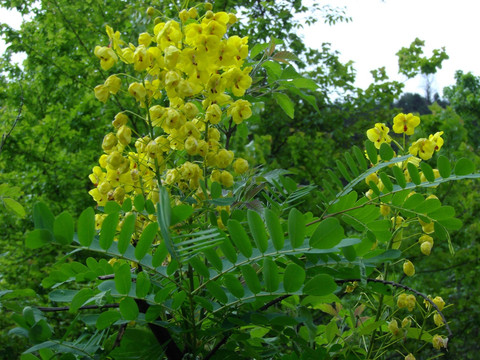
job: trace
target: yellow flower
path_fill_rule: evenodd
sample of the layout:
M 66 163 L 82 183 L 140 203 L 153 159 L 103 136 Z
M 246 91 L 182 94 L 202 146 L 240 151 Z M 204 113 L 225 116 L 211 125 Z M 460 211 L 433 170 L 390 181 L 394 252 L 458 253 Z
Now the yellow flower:
M 133 55 L 134 69 L 137 71 L 141 71 L 145 70 L 150 66 L 150 62 L 151 58 L 148 56 L 147 52 L 147 48 L 143 45 L 139 45 L 135 50 Z
M 108 153 L 109 152 L 117 145 L 118 141 L 117 137 L 112 133 L 108 133 L 104 138 L 102 144 L 102 149 L 106 152 Z
M 146 91 L 144 87 L 141 83 L 135 82 L 131 84 L 130 85 L 128 89 L 129 92 L 137 101 L 142 102 L 143 102 L 146 96 Z
M 433 299 L 434 304 L 438 307 L 440 311 L 442 311 L 445 305 L 445 303 L 442 297 L 441 297 L 438 296 Z
M 120 143 L 125 146 L 129 144 L 131 141 L 131 130 L 128 126 L 124 125 L 120 127 L 117 132 L 117 137 Z
M 444 144 L 444 140 L 441 138 L 441 134 L 442 136 L 444 132 L 442 130 L 441 132 L 437 132 L 433 135 L 431 135 L 429 136 L 429 140 L 433 142 L 435 145 L 435 151 L 439 151 L 443 145 Z
M 412 262 L 408 260 L 406 260 L 403 265 L 403 270 L 406 275 L 410 277 L 414 275 L 415 274 L 415 270 L 414 266 Z
M 442 348 L 447 348 L 448 338 L 444 338 L 439 335 L 434 335 L 433 339 L 432 340 L 433 347 L 438 350 Z
M 108 100 L 110 93 L 110 92 L 107 86 L 103 85 L 99 85 L 94 88 L 95 97 L 100 101 L 104 103 Z
M 412 294 L 408 295 L 404 293 L 400 294 L 397 300 L 397 306 L 400 308 L 406 308 L 410 311 L 412 311 L 414 309 L 416 302 L 415 296 L 411 295 Z
M 222 113 L 221 109 L 220 109 L 219 105 L 215 104 L 211 104 L 207 109 L 205 119 L 207 121 L 214 125 L 219 123 L 221 119 Z
M 119 78 L 115 75 L 110 75 L 106 80 L 104 84 L 112 94 L 116 94 L 119 90 L 121 86 L 121 79 Z
M 434 315 L 434 323 L 439 327 L 443 326 L 444 324 L 444 322 L 441 316 L 437 311 Z
M 375 147 L 379 149 L 382 143 L 387 142 L 385 143 L 390 143 L 392 138 L 388 135 L 389 129 L 385 124 L 381 123 L 376 123 L 374 128 L 369 129 L 367 132 L 367 138 L 374 143 Z
M 218 167 L 221 168 L 225 168 L 229 166 L 232 162 L 234 157 L 234 155 L 233 151 L 231 151 L 224 149 L 222 149 L 217 153 L 216 158 L 216 162 Z
M 409 153 L 412 155 L 417 156 L 417 155 L 424 160 L 428 160 L 432 157 L 435 150 L 435 148 L 436 144 L 432 141 L 425 138 L 421 138 L 411 145 L 409 149 Z
M 428 242 L 423 242 L 420 247 L 421 251 L 424 255 L 430 255 L 432 247 L 433 247 L 432 243 Z
M 222 171 L 220 177 L 220 183 L 224 186 L 228 188 L 232 186 L 233 186 L 234 181 L 233 180 L 233 176 L 227 171 Z
M 427 234 L 430 234 L 434 232 L 434 222 L 427 223 L 422 221 L 423 220 L 419 219 L 419 223 L 420 223 L 422 227 L 422 231 Z
M 124 125 L 126 125 L 128 121 L 128 116 L 123 113 L 118 113 L 115 117 L 113 122 L 112 123 L 113 126 L 117 129 Z
M 227 113 L 228 116 L 232 116 L 233 121 L 238 125 L 238 124 L 242 123 L 243 120 L 250 118 L 252 114 L 251 108 L 251 103 L 248 101 L 240 99 L 241 100 L 238 100 L 234 103 L 228 108 Z
M 398 334 L 399 330 L 397 321 L 394 319 L 388 323 L 388 328 L 394 336 Z
M 96 46 L 94 50 L 94 54 L 100 59 L 100 64 L 103 70 L 109 70 L 118 60 L 118 58 L 112 48 L 103 46 Z
M 249 166 L 248 161 L 242 158 L 237 158 L 233 164 L 234 171 L 238 174 L 242 174 L 244 173 L 248 170 Z
M 152 38 L 149 33 L 143 32 L 145 33 L 140 34 L 138 40 L 139 45 L 144 45 L 142 46 L 148 47 L 150 44 L 152 40 Z
M 405 356 L 404 360 L 416 360 L 413 354 L 410 353 L 406 356 Z
M 406 114 L 401 113 L 396 116 L 395 116 L 393 122 L 394 120 L 393 130 L 394 132 L 399 134 L 404 133 L 407 135 L 412 135 L 414 132 L 415 127 L 419 125 L 420 123 L 420 118 L 411 114 L 412 113 Z

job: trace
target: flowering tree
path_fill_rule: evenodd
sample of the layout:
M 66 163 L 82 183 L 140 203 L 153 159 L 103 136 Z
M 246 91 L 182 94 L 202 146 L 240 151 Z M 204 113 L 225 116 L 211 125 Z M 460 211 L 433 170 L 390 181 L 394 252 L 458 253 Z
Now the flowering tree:
M 118 30 L 106 27 L 107 42 L 93 49 L 103 71 L 119 70 L 93 89 L 100 102 L 125 100 L 131 106 L 117 113 L 101 145 L 103 152 L 89 177 L 93 185 L 89 193 L 98 206 L 84 210 L 76 223 L 67 211 L 55 216 L 44 203 L 36 203 L 33 214 L 36 229 L 27 235 L 26 245 L 35 250 L 54 242 L 76 248 L 57 263 L 41 285 L 51 289 L 49 300 L 68 306 L 25 308 L 13 317 L 20 326 L 12 332 L 27 336 L 34 345 L 24 353 L 23 359 L 54 358 L 252 358 L 391 358 L 396 353 L 411 360 L 428 346 L 444 352 L 452 335 L 444 312 L 448 305 L 440 296 L 426 294 L 402 283 L 404 278 L 415 276 L 415 267 L 408 255 L 413 251 L 429 257 L 435 241 L 451 242 L 448 231 L 461 227 L 452 207 L 443 205 L 433 192 L 440 183 L 480 177 L 469 160 L 461 158 L 453 167 L 446 157 L 436 154 L 443 147 L 442 131 L 414 141 L 409 140 L 422 121 L 412 114 L 398 114 L 393 120 L 393 137 L 387 123 L 378 123 L 366 132 L 365 152 L 355 146 L 329 175 L 332 180 L 321 189 L 312 184 L 299 186 L 281 169 L 268 172 L 253 168 L 229 148 L 238 126 L 246 122 L 258 108 L 255 94 L 271 93 L 283 111 L 291 115 L 293 103 L 283 90 L 311 83 L 291 68 L 281 67 L 295 56 L 287 52 L 276 52 L 274 42 L 253 48 L 249 54 L 248 39 L 226 33 L 237 20 L 234 14 L 213 11 L 210 3 L 178 9 L 178 19 L 157 19 L 149 32 L 140 33 L 135 44 L 125 42 Z M 77 315 L 65 334 L 56 334 L 47 321 L 47 313 L 65 311 Z M 300 204 L 312 194 L 322 199 L 315 208 L 304 211 Z M 260 69 L 266 69 L 266 88 L 252 86 Z M 73 261 L 72 254 L 80 250 L 89 252 L 85 261 Z M 153 7 L 146 14 L 162 16 Z M 435 169 L 428 161 L 436 156 Z

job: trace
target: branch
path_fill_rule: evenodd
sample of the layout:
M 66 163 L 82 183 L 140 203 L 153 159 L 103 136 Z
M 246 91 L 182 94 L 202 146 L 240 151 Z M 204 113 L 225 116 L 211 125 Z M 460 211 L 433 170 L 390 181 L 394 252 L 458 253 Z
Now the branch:
M 86 305 L 79 308 L 79 310 L 95 309 L 114 308 L 118 308 L 120 304 L 116 303 L 112 303 L 114 304 L 98 305 Z M 43 312 L 53 312 L 66 311 L 70 310 L 70 306 L 65 306 L 61 307 L 37 307 L 37 309 Z
M 11 128 L 10 129 L 6 134 L 2 134 L 2 136 L 0 146 L 0 155 L 4 146 L 7 139 L 9 137 L 16 126 L 21 116 L 23 106 L 24 102 L 23 94 L 23 90 L 20 86 L 21 91 L 20 100 L 20 104 L 17 116 L 13 123 Z
M 228 339 L 232 334 L 232 332 L 230 332 L 226 335 L 225 335 L 205 357 L 204 360 L 207 360 L 211 358 L 219 349 L 222 346 L 226 343 Z M 269 302 L 258 309 L 258 311 L 264 311 L 268 309 L 270 307 L 276 304 L 289 297 L 291 295 L 283 295 Z
M 395 287 L 402 288 L 419 296 L 423 298 L 432 305 L 432 306 L 440 315 L 445 325 L 448 332 L 448 338 L 450 339 L 454 336 L 448 324 L 444 315 L 440 310 L 436 304 L 426 295 L 408 286 L 391 281 L 389 281 L 378 279 L 373 279 L 367 278 L 366 281 L 369 282 L 374 282 L 381 283 Z M 363 279 L 338 279 L 334 281 L 337 283 L 356 282 L 361 282 Z

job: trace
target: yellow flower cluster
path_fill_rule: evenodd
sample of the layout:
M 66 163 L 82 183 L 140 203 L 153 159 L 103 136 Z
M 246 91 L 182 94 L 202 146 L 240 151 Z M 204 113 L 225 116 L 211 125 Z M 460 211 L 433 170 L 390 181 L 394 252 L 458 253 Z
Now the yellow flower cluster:
M 414 142 L 409 148 L 409 152 L 411 155 L 418 156 L 423 160 L 427 160 L 431 158 L 435 151 L 439 151 L 445 142 L 442 137 L 443 131 L 428 136 L 430 138 L 421 138 Z M 413 135 L 416 127 L 420 124 L 420 118 L 411 114 L 412 113 L 406 114 L 401 113 L 393 118 L 393 130 L 396 134 Z M 389 144 L 392 142 L 392 138 L 388 134 L 391 129 L 383 123 L 376 123 L 375 126 L 367 131 L 367 138 L 374 143 L 375 146 L 378 150 L 383 142 Z
M 415 296 L 410 294 L 408 295 L 404 293 L 403 293 L 401 294 L 400 294 L 397 300 L 397 306 L 400 308 L 406 308 L 410 311 L 414 311 L 413 310 L 415 307 L 416 301 Z
M 134 114 L 136 119 L 142 119 L 143 125 L 133 127 L 126 111 L 117 114 L 112 124 L 115 130 L 104 137 L 102 148 L 104 152 L 89 177 L 95 187 L 89 192 L 99 206 L 104 206 L 109 199 L 122 203 L 125 197 L 143 193 L 153 201 L 158 201 L 158 186 L 168 185 L 184 194 L 193 194 L 198 191 L 200 183 L 209 173 L 211 181 L 216 181 L 228 188 L 234 185 L 233 173 L 242 174 L 249 170 L 248 162 L 241 158 L 235 158 L 234 153 L 222 147 L 221 124 L 228 124 L 229 129 L 252 116 L 251 103 L 241 98 L 251 85 L 250 68 L 242 66 L 248 54 L 248 39 L 235 36 L 225 37 L 227 29 L 238 20 L 235 15 L 224 12 L 213 13 L 210 9 L 200 18 L 196 7 L 180 11 L 180 22 L 172 20 L 156 23 L 152 33 L 146 32 L 139 35 L 137 45 L 124 43 L 119 32 L 107 26 L 106 30 L 110 41 L 110 46 L 96 46 L 94 53 L 100 60 L 102 70 L 110 70 L 119 60 L 133 67 L 136 80 L 129 75 L 125 93 L 132 97 L 146 113 L 143 115 Z M 111 95 L 116 95 L 122 90 L 122 80 L 116 75 L 111 75 L 105 82 L 94 89 L 98 101 L 106 102 Z M 146 128 L 146 135 L 139 135 L 135 140 L 132 136 L 140 128 Z M 155 9 L 149 9 L 151 15 Z

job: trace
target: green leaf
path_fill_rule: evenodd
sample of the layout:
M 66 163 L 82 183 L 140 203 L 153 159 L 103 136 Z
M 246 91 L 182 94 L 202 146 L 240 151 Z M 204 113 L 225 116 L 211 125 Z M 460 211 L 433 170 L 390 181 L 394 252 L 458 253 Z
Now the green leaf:
M 293 85 L 297 88 L 300 89 L 305 89 L 314 90 L 318 89 L 318 85 L 314 80 L 301 77 L 300 78 L 296 78 L 292 80 Z
M 374 165 L 377 163 L 378 159 L 378 155 L 377 150 L 374 144 L 374 143 L 369 140 L 366 140 L 365 143 L 365 147 L 367 152 L 368 158 L 373 165 Z
M 26 247 L 30 248 L 31 249 L 37 249 L 42 247 L 46 244 L 53 240 L 53 238 L 52 234 L 49 230 L 45 229 L 35 229 L 35 230 L 28 232 L 26 238 L 25 243 Z
M 121 318 L 121 313 L 115 310 L 109 310 L 111 311 L 106 311 L 100 314 L 100 315 L 97 319 L 96 324 L 97 330 L 101 330 L 105 329 L 109 327 L 114 323 Z
M 145 206 L 145 200 L 143 195 L 141 193 L 134 198 L 133 202 L 135 209 L 137 212 L 141 212 L 144 210 Z
M 259 279 L 255 270 L 251 265 L 242 265 L 241 268 L 242 275 L 248 288 L 255 294 L 259 293 L 261 290 L 261 285 Z
M 294 104 L 292 100 L 286 95 L 282 93 L 274 93 L 273 96 L 277 103 L 290 118 L 293 119 L 294 117 Z
M 42 342 L 48 339 L 52 336 L 52 331 L 47 323 L 45 319 L 42 319 L 37 322 L 28 330 L 29 340 L 34 343 L 37 343 Z
M 260 53 L 264 51 L 265 49 L 269 47 L 270 43 L 266 43 L 262 44 L 258 43 L 253 46 L 253 47 L 250 51 L 250 58 L 253 59 Z
M 167 191 L 163 186 L 159 190 L 159 202 L 157 205 L 157 220 L 160 227 L 161 234 L 166 247 L 166 248 L 174 260 L 178 261 L 179 259 L 178 255 L 174 247 L 173 242 L 171 238 L 169 229 L 171 222 L 171 209 L 169 196 Z
M 89 207 L 82 212 L 78 220 L 77 229 L 78 239 L 81 245 L 88 247 L 92 242 L 95 235 L 95 213 L 93 208 Z
M 300 60 L 296 55 L 291 52 L 287 51 L 278 51 L 271 56 L 271 60 L 272 59 L 276 61 L 284 63 L 289 64 L 288 60 L 295 61 L 300 61 Z
M 352 178 L 348 172 L 345 166 L 341 161 L 337 160 L 336 159 L 336 164 L 338 169 L 344 178 L 349 182 L 353 181 L 352 180 Z
M 401 188 L 405 188 L 407 183 L 405 177 L 404 173 L 402 171 L 399 167 L 394 165 L 392 168 L 392 170 L 394 177 L 395 177 L 398 184 Z
M 453 218 L 455 215 L 455 210 L 453 207 L 449 206 L 442 206 L 442 207 L 434 211 L 429 213 L 429 216 L 438 221 Z
M 285 291 L 289 293 L 293 293 L 299 290 L 303 285 L 305 280 L 306 274 L 304 269 L 298 265 L 294 263 L 290 263 L 286 268 L 284 274 L 284 278 L 283 282 Z
M 380 327 L 387 322 L 384 320 L 379 320 L 381 321 L 376 321 L 367 325 L 364 325 L 359 328 L 357 333 L 361 336 L 367 335 L 370 334 L 376 329 Z
M 121 255 L 125 253 L 131 241 L 133 232 L 135 231 L 136 214 L 132 213 L 125 217 L 123 221 L 118 240 L 118 250 Z
M 112 245 L 116 231 L 118 223 L 119 217 L 119 213 L 114 213 L 107 215 L 103 222 L 99 238 L 99 244 L 102 249 L 106 250 Z
M 409 162 L 408 161 L 407 166 L 408 171 L 413 183 L 417 185 L 419 185 L 421 182 L 420 176 L 418 170 L 418 169 L 413 163 Z
M 184 302 L 187 296 L 186 292 L 182 290 L 183 291 L 181 291 L 177 293 L 173 296 L 173 300 L 171 306 L 174 310 L 179 308 Z
M 210 294 L 214 297 L 221 303 L 227 303 L 228 299 L 224 291 L 217 283 L 213 281 L 210 281 L 206 283 L 206 287 Z
M 76 313 L 81 306 L 82 306 L 90 299 L 95 295 L 95 291 L 93 289 L 87 288 L 83 288 L 75 294 L 75 295 L 71 301 L 71 303 L 69 311 L 71 313 Z
M 135 258 L 140 261 L 144 258 L 151 246 L 157 234 L 158 230 L 158 223 L 152 222 L 146 226 L 142 233 L 138 242 L 135 249 Z
M 225 256 L 231 263 L 235 263 L 237 260 L 237 254 L 235 249 L 230 241 L 226 236 L 223 241 L 219 246 L 220 249 Z
M 215 249 L 213 248 L 207 248 L 209 249 L 204 249 L 203 252 L 208 261 L 218 271 L 222 271 L 223 267 L 223 264 Z
M 269 209 L 265 209 L 265 218 L 268 230 L 272 239 L 273 244 L 276 250 L 281 250 L 284 246 L 285 237 L 284 239 L 284 233 L 278 217 L 273 211 Z
M 328 249 L 332 248 L 338 244 L 344 237 L 344 230 L 337 218 L 331 217 L 324 220 L 319 224 L 310 238 L 309 243 L 310 246 L 317 249 Z
M 426 179 L 430 182 L 436 181 L 435 180 L 435 176 L 432 168 L 429 164 L 424 161 L 421 161 L 420 164 L 420 168 L 421 168 Z
M 189 264 L 193 267 L 196 272 L 202 276 L 208 279 L 210 278 L 210 274 L 208 269 L 207 267 L 201 258 L 198 255 L 193 257 L 189 260 Z
M 22 205 L 12 198 L 4 197 L 3 200 L 4 204 L 7 209 L 8 210 L 14 213 L 18 216 L 22 218 L 25 217 L 25 210 Z
M 244 295 L 244 289 L 241 283 L 234 274 L 225 274 L 223 278 L 223 281 L 225 286 L 234 296 L 238 298 L 242 298 Z
M 191 216 L 193 212 L 193 208 L 189 205 L 185 204 L 182 204 L 173 208 L 172 207 L 171 218 L 171 225 L 174 225 L 179 223 L 185 220 Z
M 68 245 L 73 241 L 74 231 L 74 221 L 71 215 L 67 212 L 63 212 L 57 216 L 54 222 L 54 236 L 56 241 L 64 245 Z
M 274 261 L 270 257 L 264 258 L 263 267 L 263 277 L 265 288 L 267 292 L 274 292 L 278 289 L 279 285 L 280 279 L 278 272 L 278 268 Z
M 385 189 L 389 192 L 391 192 L 393 189 L 393 185 L 388 175 L 384 172 L 380 172 L 379 174 L 380 180 L 381 178 L 383 185 L 384 183 Z
M 393 150 L 391 146 L 385 142 L 381 144 L 379 151 L 380 156 L 382 160 L 387 161 L 391 160 L 394 156 L 395 155 Z
M 105 214 L 109 214 L 118 213 L 122 211 L 122 207 L 117 202 L 113 201 L 109 201 L 105 204 L 104 208 L 104 212 Z
M 235 245 L 244 256 L 248 258 L 252 257 L 252 246 L 249 238 L 245 230 L 239 221 L 233 219 L 229 219 L 227 223 L 228 230 L 231 237 Z
M 128 212 L 132 211 L 132 200 L 129 198 L 125 198 L 123 203 L 122 206 L 122 210 L 124 213 L 128 213 Z
M 136 283 L 136 296 L 139 298 L 145 298 L 149 292 L 151 285 L 151 283 L 148 274 L 143 271 L 137 274 Z
M 294 249 L 301 246 L 305 239 L 306 226 L 304 216 L 301 212 L 294 208 L 292 208 L 289 213 L 288 222 L 288 230 L 289 238 L 292 248 Z
M 457 162 L 455 166 L 454 173 L 458 176 L 468 175 L 473 173 L 475 171 L 475 167 L 473 163 L 473 162 L 466 158 L 462 158 L 457 161 Z
M 356 163 L 355 162 L 353 158 L 349 152 L 345 152 L 344 155 L 345 160 L 350 170 L 353 174 L 356 177 L 360 175 L 360 173 Z
M 33 216 L 34 224 L 36 229 L 46 229 L 53 233 L 53 227 L 55 218 L 50 210 L 47 205 L 42 202 L 36 202 L 33 208 Z
M 357 146 L 356 145 L 353 147 L 353 151 L 358 164 L 363 171 L 367 170 L 368 169 L 368 165 L 364 154 L 361 149 Z
M 331 276 L 326 274 L 319 274 L 314 277 L 308 281 L 305 285 L 303 289 L 303 293 L 307 295 L 324 296 L 332 293 L 337 289 L 337 285 Z
M 441 176 L 444 178 L 448 178 L 450 176 L 451 172 L 451 166 L 449 160 L 444 156 L 442 155 L 438 157 L 437 162 L 437 167 Z
M 157 267 L 161 266 L 166 257 L 168 253 L 164 241 L 161 241 L 156 248 L 155 252 L 152 258 L 152 266 Z
M 125 263 L 116 268 L 115 272 L 114 283 L 115 281 L 115 286 L 119 294 L 125 295 L 129 293 L 131 286 L 131 270 L 129 264 Z
M 256 211 L 248 210 L 247 213 L 247 217 L 250 230 L 253 237 L 256 245 L 259 250 L 263 253 L 267 250 L 268 246 L 268 238 L 265 227 L 260 215 Z
M 129 297 L 125 297 L 127 298 L 122 299 L 119 305 L 119 309 L 122 316 L 125 320 L 127 320 L 131 321 L 136 320 L 139 314 L 139 310 L 137 305 L 134 299 Z

